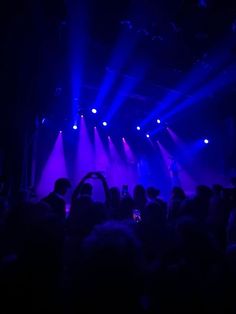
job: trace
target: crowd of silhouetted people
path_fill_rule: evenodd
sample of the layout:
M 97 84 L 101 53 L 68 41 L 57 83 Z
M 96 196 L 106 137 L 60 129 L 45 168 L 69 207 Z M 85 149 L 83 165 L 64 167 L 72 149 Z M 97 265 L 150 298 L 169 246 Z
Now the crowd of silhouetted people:
M 20 197 L 13 202 L 8 201 L 2 185 L 0 183 L 0 257 L 1 313 L 21 312 L 26 313 L 138 313 L 236 313 L 235 297 L 236 293 L 236 180 L 232 178 L 232 188 L 225 188 L 218 184 L 210 187 L 204 185 L 196 186 L 195 196 L 189 197 L 181 187 L 174 187 L 168 201 L 161 199 L 161 191 L 154 187 L 145 188 L 137 184 L 131 196 L 125 185 L 121 190 L 116 187 L 109 187 L 102 174 L 96 172 L 87 174 L 72 192 L 69 214 L 66 210 L 65 194 L 72 189 L 70 181 L 63 177 L 55 182 L 54 190 L 42 200 L 32 202 Z M 93 186 L 87 181 L 91 178 L 96 178 L 101 181 L 105 195 L 105 202 L 97 202 L 93 197 Z

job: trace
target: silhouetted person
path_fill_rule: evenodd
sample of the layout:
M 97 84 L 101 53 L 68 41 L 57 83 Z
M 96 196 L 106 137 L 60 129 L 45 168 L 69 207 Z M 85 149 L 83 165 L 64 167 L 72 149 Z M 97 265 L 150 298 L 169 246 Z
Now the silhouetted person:
M 78 196 L 85 196 L 92 197 L 93 190 L 93 186 L 89 183 L 84 183 L 81 187 L 80 195 Z
M 136 238 L 129 228 L 122 224 L 111 222 L 96 227 L 83 243 L 81 254 L 80 262 L 72 274 L 74 285 L 72 291 L 73 307 L 74 313 L 120 313 L 124 311 L 128 313 L 139 313 L 140 301 L 139 303 L 140 294 L 140 290 L 142 286 L 140 262 L 140 248 Z
M 54 214 L 63 221 L 65 219 L 66 215 L 66 203 L 64 197 L 71 186 L 71 185 L 68 179 L 64 178 L 59 178 L 61 179 L 56 180 L 54 187 L 54 191 L 50 193 L 47 197 L 45 197 L 42 201 L 50 205 L 51 208 Z
M 119 210 L 117 213 L 115 218 L 122 221 L 129 221 L 133 220 L 133 211 L 135 208 L 135 204 L 133 199 L 129 196 L 127 196 L 122 199 L 120 203 Z
M 228 216 L 226 208 L 226 203 L 224 197 L 223 191 L 223 187 L 219 184 L 215 184 L 212 188 L 213 193 L 211 198 L 210 201 L 208 213 L 208 220 L 207 218 L 208 227 L 210 228 L 211 232 L 213 232 L 215 237 L 223 244 L 225 244 L 226 235 L 225 231 L 228 218 Z
M 144 210 L 142 216 L 142 220 L 140 225 L 141 235 L 142 240 L 145 254 L 148 259 L 153 260 L 161 256 L 165 247 L 165 239 L 166 233 L 165 235 L 166 223 L 166 212 L 165 208 L 156 202 L 152 202 L 147 205 Z
M 156 187 L 151 187 L 147 188 L 147 195 L 149 203 L 149 204 L 153 203 L 157 203 L 158 205 L 162 207 L 165 212 L 167 211 L 167 206 L 166 202 L 164 202 L 160 197 L 159 199 L 160 191 L 161 190 L 154 188 Z
M 62 271 L 63 235 L 63 230 L 62 225 L 56 213 L 52 212 L 51 207 L 45 202 L 29 203 L 21 204 L 14 214 L 11 221 L 8 222 L 12 224 L 16 244 L 14 252 L 16 256 L 16 267 L 13 273 L 10 273 L 10 278 L 6 278 L 7 286 L 4 287 L 7 291 L 10 297 L 9 301 L 14 303 L 14 300 L 18 305 L 18 309 L 26 313 L 41 313 L 47 310 L 54 313 L 59 311 L 54 307 L 58 303 L 58 280 Z M 14 281 L 11 285 L 12 275 L 16 276 Z
M 196 189 L 196 195 L 191 199 L 184 201 L 181 207 L 181 214 L 185 216 L 190 216 L 196 220 L 203 223 L 206 222 L 207 217 L 209 208 L 210 200 L 212 193 L 211 189 L 207 186 L 203 185 L 199 185 Z
M 153 187 L 148 187 L 147 189 L 147 193 L 148 201 L 152 203 L 152 202 L 156 202 L 158 195 L 159 197 L 160 192 L 159 190 Z
M 111 204 L 113 208 L 118 207 L 121 199 L 121 196 L 119 188 L 115 187 L 111 187 L 109 191 L 110 191 L 111 200 Z
M 141 185 L 140 186 L 139 184 L 135 186 L 133 196 L 135 204 L 135 208 L 141 211 L 143 211 L 146 205 L 147 201 L 145 188 Z
M 119 188 L 115 187 L 113 187 L 109 189 L 110 194 L 110 198 L 111 210 L 111 215 L 114 219 L 115 218 L 118 211 L 119 211 L 121 199 L 121 196 Z
M 86 180 L 93 178 L 95 178 L 101 181 L 103 187 L 106 200 L 105 201 L 107 207 L 110 207 L 110 195 L 108 185 L 106 180 L 104 176 L 99 172 L 89 172 L 88 174 L 84 176 L 78 184 L 73 192 L 71 200 L 71 206 L 72 208 L 75 201 L 82 196 L 90 197 L 92 199 L 93 186 L 89 183 L 86 182 Z
M 72 195 L 71 206 L 69 218 L 69 222 L 68 222 L 70 233 L 81 239 L 89 233 L 95 225 L 104 222 L 107 217 L 107 210 L 110 198 L 108 186 L 104 176 L 97 172 L 90 172 L 81 180 L 75 189 Z M 105 204 L 97 202 L 94 202 L 92 197 L 93 187 L 90 183 L 86 182 L 86 180 L 91 178 L 95 177 L 101 181 L 103 185 L 106 198 Z
M 179 217 L 181 216 L 181 206 L 186 197 L 185 193 L 182 188 L 178 187 L 175 187 L 172 189 L 171 198 L 168 205 L 168 219 L 170 220 L 174 220 Z

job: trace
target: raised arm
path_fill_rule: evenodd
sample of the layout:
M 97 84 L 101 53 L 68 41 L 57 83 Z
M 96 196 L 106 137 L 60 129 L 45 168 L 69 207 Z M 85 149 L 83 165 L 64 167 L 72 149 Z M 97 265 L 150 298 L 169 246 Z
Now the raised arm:
M 107 207 L 109 208 L 110 206 L 110 194 L 108 184 L 105 178 L 101 173 L 97 172 L 95 173 L 98 179 L 100 179 L 100 180 L 102 183 L 105 195 L 105 200 L 106 198 L 105 202 Z
M 76 187 L 73 193 L 72 192 L 71 202 L 75 201 L 80 193 L 82 187 L 86 180 L 90 178 L 92 174 L 90 171 L 88 174 L 83 177 Z

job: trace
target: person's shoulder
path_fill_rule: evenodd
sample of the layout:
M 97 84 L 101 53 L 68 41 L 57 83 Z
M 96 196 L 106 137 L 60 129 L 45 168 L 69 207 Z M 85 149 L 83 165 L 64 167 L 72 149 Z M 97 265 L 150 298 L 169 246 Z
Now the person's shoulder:
M 53 195 L 53 193 L 49 193 L 48 195 L 41 199 L 43 200 L 40 201 L 45 202 L 46 202 L 52 199 Z
M 56 193 L 52 192 L 48 195 L 48 196 L 41 200 L 44 202 L 58 202 L 63 203 L 61 202 L 65 203 L 64 202 L 63 198 L 60 198 Z
M 56 194 L 53 192 L 51 192 L 51 194 L 50 192 L 46 198 L 52 198 L 56 197 Z

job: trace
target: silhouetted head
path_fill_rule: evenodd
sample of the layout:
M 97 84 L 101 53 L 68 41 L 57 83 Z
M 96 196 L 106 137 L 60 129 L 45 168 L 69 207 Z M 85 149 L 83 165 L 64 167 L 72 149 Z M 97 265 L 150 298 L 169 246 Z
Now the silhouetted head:
M 85 255 L 86 263 L 84 266 L 87 268 L 92 266 L 96 271 L 100 270 L 105 273 L 103 275 L 110 273 L 110 274 L 118 279 L 121 274 L 126 275 L 122 272 L 130 267 L 131 272 L 137 261 L 136 258 L 138 257 L 137 252 L 139 247 L 139 243 L 130 229 L 125 225 L 121 223 L 113 222 L 108 222 L 96 226 L 91 233 L 85 240 L 83 244 L 83 250 Z M 101 276 L 101 272 L 97 272 L 96 276 Z M 108 277 L 109 282 L 112 278 Z M 118 272 L 119 269 L 121 272 L 119 275 Z M 99 283 L 102 285 L 102 282 Z
M 217 195 L 221 194 L 222 190 L 223 192 L 223 187 L 219 184 L 214 184 L 212 187 L 212 189 L 213 193 Z
M 146 199 L 146 193 L 145 189 L 141 184 L 140 186 L 139 184 L 135 186 L 134 191 L 134 199 Z
M 61 195 L 65 195 L 67 191 L 71 186 L 70 181 L 68 179 L 64 178 L 60 178 L 55 181 L 54 189 L 54 193 L 55 192 Z
M 185 193 L 183 189 L 179 187 L 173 187 L 172 192 L 172 198 L 185 199 L 186 197 Z
M 114 206 L 115 205 L 119 204 L 121 197 L 119 188 L 115 187 L 111 187 L 109 191 L 110 191 L 110 194 L 111 202 Z
M 92 196 L 93 186 L 89 183 L 84 183 L 81 188 L 80 195 L 83 195 Z
M 69 219 L 69 228 L 71 233 L 75 235 L 75 234 L 81 239 L 88 235 L 92 230 L 95 225 L 103 223 L 107 218 L 107 214 L 106 209 L 102 203 L 98 202 L 93 202 L 91 197 L 87 195 L 82 195 L 73 202 L 71 208 Z
M 149 199 L 155 199 L 159 196 L 160 192 L 160 190 L 159 190 L 154 187 L 148 187 L 147 190 L 147 195 Z
M 133 209 L 135 208 L 135 204 L 133 199 L 132 198 L 128 196 L 128 197 L 123 198 L 120 203 L 119 211 L 118 216 L 117 218 L 121 220 L 129 219 L 133 219 Z
M 199 185 L 198 187 L 197 185 L 197 196 L 200 198 L 205 199 L 209 199 L 211 197 L 212 193 L 211 189 L 207 186 L 203 185 Z
M 86 307 L 87 313 L 99 312 L 108 313 L 113 312 L 120 313 L 122 309 L 126 308 L 129 313 L 134 313 L 134 309 L 139 299 L 140 271 L 140 248 L 137 240 L 129 228 L 125 225 L 113 222 L 109 222 L 102 225 L 96 226 L 90 234 L 84 241 L 82 246 L 81 259 L 82 262 L 79 271 L 79 278 L 77 286 L 79 291 L 76 294 L 76 301 L 79 307 Z

